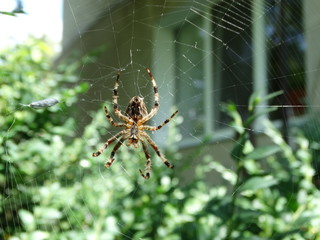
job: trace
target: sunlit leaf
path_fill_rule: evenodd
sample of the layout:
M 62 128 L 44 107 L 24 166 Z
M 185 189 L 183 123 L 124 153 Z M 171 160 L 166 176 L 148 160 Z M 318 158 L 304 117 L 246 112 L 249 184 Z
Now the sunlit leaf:
M 35 220 L 33 216 L 33 214 L 26 210 L 22 209 L 20 210 L 19 211 L 19 216 L 23 223 L 25 227 L 28 231 L 34 230 L 35 228 Z
M 283 94 L 283 91 L 281 90 L 279 91 L 273 92 L 267 95 L 263 98 L 262 97 L 262 101 L 267 101 Z
M 244 125 L 245 127 L 249 127 L 253 122 L 254 121 L 259 117 L 271 112 L 275 111 L 279 108 L 275 107 L 269 107 L 255 114 L 250 116 L 245 122 Z
M 45 220 L 56 220 L 61 218 L 62 217 L 62 213 L 58 210 L 54 208 L 50 207 L 38 207 L 36 208 L 35 209 L 35 215 L 40 217 L 41 218 Z
M 258 177 L 253 177 L 247 180 L 244 184 L 240 186 L 240 191 L 252 190 L 252 191 L 256 190 L 270 187 L 277 184 L 278 182 L 278 180 L 269 175 L 268 176 Z
M 16 14 L 14 12 L 10 12 L 0 11 L 0 14 L 12 16 L 16 16 Z
M 238 161 L 242 158 L 244 147 L 245 149 L 246 142 L 247 142 L 249 138 L 248 134 L 242 134 L 233 149 L 232 148 L 231 156 L 234 160 Z
M 271 145 L 269 146 L 264 146 L 256 148 L 246 156 L 244 160 L 249 159 L 253 159 L 255 160 L 265 158 L 274 154 L 280 151 L 282 149 L 277 145 Z
M 297 228 L 295 229 L 294 229 L 287 231 L 283 233 L 277 234 L 272 237 L 272 239 L 279 240 L 284 239 L 288 239 L 285 237 L 292 235 L 296 233 L 301 232 L 301 228 Z
M 250 96 L 249 101 L 248 107 L 249 111 L 253 111 L 255 107 L 261 100 L 258 95 L 258 93 L 254 93 Z

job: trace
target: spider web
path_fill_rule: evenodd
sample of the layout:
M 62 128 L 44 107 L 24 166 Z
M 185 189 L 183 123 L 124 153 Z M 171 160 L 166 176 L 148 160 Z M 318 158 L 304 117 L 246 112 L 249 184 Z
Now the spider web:
M 243 117 L 249 116 L 247 110 L 250 93 L 256 91 L 263 95 L 283 89 L 286 99 L 279 98 L 271 102 L 265 102 L 257 107 L 261 111 L 277 106 L 277 111 L 269 115 L 270 119 L 280 126 L 303 124 L 308 112 L 318 117 L 318 106 L 298 97 L 299 92 L 292 92 L 288 84 L 296 79 L 298 89 L 307 90 L 306 78 L 318 72 L 318 68 L 307 68 L 306 61 L 306 32 L 302 18 L 303 14 L 316 14 L 315 12 L 305 13 L 301 7 L 301 1 L 291 0 L 287 7 L 290 16 L 282 16 L 281 1 L 168 1 L 95 1 L 92 7 L 76 0 L 66 0 L 64 5 L 65 27 L 62 58 L 68 58 L 74 51 L 82 56 L 86 56 L 88 61 L 82 64 L 79 71 L 80 83 L 88 83 L 89 89 L 71 106 L 77 110 L 77 125 L 73 128 L 76 138 L 85 143 L 87 152 L 81 155 L 81 159 L 64 162 L 56 169 L 46 170 L 22 185 L 31 186 L 30 191 L 39 194 L 39 198 L 29 198 L 25 192 L 9 193 L 4 200 L 12 206 L 7 216 L 12 215 L 17 206 L 25 202 L 30 206 L 20 213 L 21 223 L 15 223 L 18 229 L 20 225 L 36 225 L 23 233 L 17 232 L 13 239 L 147 239 L 150 226 L 142 224 L 152 217 L 161 227 L 156 230 L 158 235 L 164 239 L 179 239 L 169 235 L 168 212 L 173 213 L 184 206 L 187 214 L 176 221 L 184 223 L 193 222 L 187 217 L 200 212 L 201 203 L 193 202 L 183 205 L 178 201 L 185 198 L 186 193 L 179 186 L 188 186 L 195 178 L 195 169 L 208 154 L 231 170 L 237 168 L 230 157 L 231 145 L 237 142 L 228 116 L 220 110 L 224 103 L 233 101 Z M 146 68 L 150 68 L 159 88 L 160 106 L 158 114 L 149 122 L 156 127 L 178 109 L 180 114 L 160 130 L 150 134 L 161 150 L 176 167 L 173 171 L 167 168 L 152 151 L 152 168 L 151 177 L 147 182 L 139 176 L 138 169 L 144 169 L 145 157 L 141 147 L 137 149 L 129 148 L 125 144 L 116 152 L 115 161 L 109 169 L 104 169 L 104 162 L 111 152 L 113 145 L 96 159 L 90 155 L 100 148 L 107 139 L 115 135 L 121 129 L 110 127 L 105 117 L 102 106 L 107 105 L 111 111 L 112 91 L 117 74 L 120 70 L 119 108 L 124 111 L 130 99 L 136 95 L 143 97 L 149 109 L 153 106 L 154 96 Z M 218 173 L 210 173 L 202 182 L 211 185 L 227 185 Z M 15 185 L 17 180 L 9 170 L 13 166 L 15 159 L 10 159 L 5 171 L 10 185 Z M 263 126 L 256 124 L 249 128 L 250 133 L 263 133 Z M 72 168 L 72 173 L 62 181 L 59 170 Z M 174 202 L 164 194 L 170 187 L 174 193 Z M 62 108 L 54 114 L 71 114 Z M 152 216 L 154 207 L 159 210 L 158 216 Z M 284 130 L 284 136 L 290 141 L 291 135 Z M 110 111 L 114 121 L 121 121 Z M 314 100 L 320 95 L 313 90 Z M 158 202 L 150 199 L 161 197 Z M 4 146 L 6 155 L 11 156 Z M 139 213 L 141 205 L 146 205 Z M 177 162 L 172 162 L 171 157 Z M 202 193 L 205 200 L 206 194 Z

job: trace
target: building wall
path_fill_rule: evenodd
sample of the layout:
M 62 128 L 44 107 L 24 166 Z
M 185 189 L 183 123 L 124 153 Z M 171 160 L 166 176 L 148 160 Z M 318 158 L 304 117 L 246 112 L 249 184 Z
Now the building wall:
M 175 70 L 173 66 L 175 62 L 175 27 L 179 28 L 185 21 L 184 14 L 179 14 L 179 7 L 183 8 L 188 2 L 165 1 L 167 5 L 164 10 L 164 1 L 159 2 L 159 7 L 147 5 L 148 1 L 123 1 L 118 4 L 113 1 L 99 1 L 99 5 L 91 5 L 84 1 L 77 2 L 68 0 L 65 4 L 64 58 L 76 50 L 82 55 L 87 54 L 102 46 L 106 51 L 99 55 L 95 63 L 85 65 L 81 70 L 83 78 L 95 79 L 87 95 L 101 100 L 111 102 L 112 98 L 112 91 L 117 72 L 121 69 L 120 100 L 120 105 L 127 106 L 129 96 L 140 94 L 148 96 L 149 110 L 152 103 L 151 87 L 136 88 L 139 81 L 139 86 L 146 86 L 144 82 L 148 76 L 142 71 L 145 66 L 149 66 L 159 85 L 161 112 L 155 119 L 156 123 L 160 123 L 173 112 L 175 88 Z M 306 61 L 307 82 L 308 86 L 309 104 L 318 105 L 320 99 L 319 88 L 320 84 L 318 71 L 320 62 L 320 52 L 313 50 L 318 48 L 320 16 L 316 11 L 320 6 L 319 0 L 309 0 L 304 2 L 306 42 L 307 46 Z M 233 161 L 230 156 L 230 152 L 234 143 L 234 133 L 230 131 L 214 131 L 209 133 L 215 136 L 213 141 L 205 147 L 199 159 L 204 155 L 209 154 L 229 168 L 233 168 Z M 253 62 L 254 76 L 258 81 L 253 83 L 255 90 L 263 89 L 266 93 L 266 85 L 264 81 L 267 77 L 265 73 L 267 67 L 264 47 L 263 30 L 252 37 L 258 44 L 254 45 L 255 54 Z M 180 151 L 186 155 L 191 154 L 201 141 L 201 137 L 196 137 L 194 142 L 189 142 L 183 145 Z M 153 136 L 160 145 L 167 145 L 168 128 L 164 128 Z M 100 104 L 84 101 L 81 107 L 88 110 L 97 110 Z M 254 24 L 256 29 L 261 29 L 259 24 L 263 24 L 262 14 L 257 14 Z M 206 63 L 204 67 L 206 78 L 210 78 L 212 63 Z M 258 136 L 257 143 L 262 145 L 268 142 L 264 137 Z M 255 9 L 264 3 L 260 0 L 255 0 Z M 203 94 L 207 101 L 211 101 L 210 92 Z M 184 174 L 187 178 L 194 168 L 190 168 Z M 177 167 L 181 166 L 188 163 L 177 163 Z M 212 180 L 217 181 L 216 176 L 212 175 Z M 259 124 L 254 127 L 259 131 Z M 210 111 L 210 104 L 206 111 Z M 181 111 L 180 116 L 185 115 Z
M 120 0 L 97 1 L 75 0 L 65 0 L 63 8 L 63 20 L 64 27 L 63 36 L 63 49 L 66 50 L 72 47 L 74 43 L 80 40 L 83 35 L 85 35 L 86 31 L 90 29 L 104 15 L 111 10 L 116 3 L 120 3 L 125 2 Z
M 102 102 L 112 102 L 112 91 L 118 70 L 120 73 L 119 102 L 123 108 L 127 105 L 130 97 L 137 95 L 146 96 L 148 110 L 153 106 L 153 95 L 151 86 L 145 67 L 150 68 L 158 84 L 169 82 L 168 84 L 160 86 L 160 104 L 164 114 L 155 119 L 159 123 L 171 115 L 173 100 L 171 96 L 174 86 L 174 70 L 169 67 L 174 62 L 173 35 L 173 31 L 167 31 L 168 28 L 156 27 L 159 21 L 164 26 L 173 22 L 180 23 L 184 20 L 177 14 L 170 14 L 172 10 L 179 11 L 179 6 L 183 6 L 186 2 L 180 2 L 168 1 L 165 10 L 161 7 L 165 1 L 159 3 L 159 7 L 149 5 L 147 1 L 92 1 L 94 2 L 69 0 L 64 2 L 64 19 L 63 52 L 59 60 L 72 59 L 78 60 L 81 56 L 88 56 L 93 55 L 95 61 L 84 64 L 81 69 L 81 79 L 91 83 L 87 96 L 91 96 L 91 100 L 96 99 L 98 101 L 81 101 L 81 108 L 89 111 L 98 109 Z M 83 124 L 90 121 L 90 116 L 84 116 Z M 161 131 L 162 140 L 165 135 L 166 131 Z M 162 18 L 163 14 L 170 17 Z

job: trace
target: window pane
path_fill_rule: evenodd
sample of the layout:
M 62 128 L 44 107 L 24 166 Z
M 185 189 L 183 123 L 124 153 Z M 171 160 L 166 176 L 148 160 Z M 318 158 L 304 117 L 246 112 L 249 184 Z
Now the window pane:
M 289 114 L 300 115 L 304 113 L 303 107 L 298 107 L 298 105 L 303 105 L 305 93 L 305 71 L 304 62 L 305 42 L 303 34 L 303 18 L 302 14 L 303 10 L 302 1 L 292 0 L 277 2 L 273 3 L 274 7 L 270 10 L 266 17 L 266 31 L 268 42 L 267 50 L 269 50 L 268 57 L 268 67 L 269 91 L 271 92 L 279 90 L 283 90 L 285 94 L 269 104 L 282 105 L 294 105 Z M 283 111 L 289 109 L 280 109 L 276 112 L 270 115 L 272 119 L 280 119 L 285 117 L 288 113 L 284 116 Z
M 244 118 L 247 113 L 247 107 L 248 99 L 252 91 L 253 82 L 252 77 L 252 54 L 251 19 L 251 3 L 242 1 L 241 4 L 226 2 L 221 3 L 218 7 L 214 8 L 212 12 L 213 16 L 221 20 L 218 22 L 213 22 L 213 26 L 214 34 L 217 34 L 224 44 L 214 39 L 213 46 L 216 53 L 213 64 L 214 74 L 214 85 L 215 103 L 215 128 L 227 127 L 226 126 L 230 120 L 226 113 L 221 112 L 220 104 L 223 103 L 232 102 L 236 104 L 240 112 Z M 239 19 L 239 16 L 246 16 L 242 19 Z
M 199 135 L 203 134 L 205 117 L 204 112 L 204 80 L 203 57 L 203 40 L 205 36 L 203 31 L 193 25 L 201 27 L 201 18 L 199 17 L 192 20 L 192 24 L 185 24 L 180 28 L 178 30 L 176 38 L 177 39 L 177 43 L 176 60 L 177 58 L 176 79 L 177 90 L 176 99 L 177 103 L 181 103 L 179 106 L 179 111 L 183 113 L 184 121 L 181 127 L 182 136 Z

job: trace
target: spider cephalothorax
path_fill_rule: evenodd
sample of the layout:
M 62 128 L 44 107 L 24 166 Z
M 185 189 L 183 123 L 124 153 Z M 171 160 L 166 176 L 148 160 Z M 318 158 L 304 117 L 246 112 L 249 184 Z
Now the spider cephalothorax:
M 118 140 L 111 153 L 110 157 L 106 163 L 106 167 L 110 167 L 114 160 L 115 153 L 126 139 L 128 147 L 132 144 L 137 149 L 139 141 L 140 141 L 147 160 L 145 168 L 145 174 L 139 169 L 140 175 L 146 179 L 150 178 L 151 164 L 151 156 L 148 150 L 145 140 L 149 143 L 156 153 L 168 168 L 174 168 L 167 160 L 163 154 L 159 151 L 158 147 L 155 143 L 145 131 L 145 130 L 152 131 L 157 131 L 170 121 L 177 113 L 178 111 L 174 112 L 168 119 L 158 126 L 153 126 L 143 125 L 157 113 L 159 106 L 159 98 L 157 85 L 149 69 L 147 67 L 147 71 L 153 84 L 153 88 L 155 101 L 154 106 L 149 114 L 142 97 L 137 96 L 133 97 L 130 101 L 124 116 L 118 108 L 118 91 L 120 72 L 118 74 L 113 92 L 113 104 L 115 113 L 124 123 L 115 123 L 108 112 L 107 108 L 105 106 L 104 108 L 107 118 L 114 127 L 124 127 L 125 129 L 108 139 L 102 148 L 96 152 L 92 154 L 95 157 L 99 156 L 110 144 L 117 140 Z

